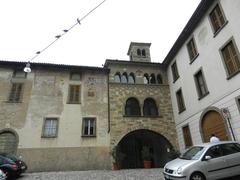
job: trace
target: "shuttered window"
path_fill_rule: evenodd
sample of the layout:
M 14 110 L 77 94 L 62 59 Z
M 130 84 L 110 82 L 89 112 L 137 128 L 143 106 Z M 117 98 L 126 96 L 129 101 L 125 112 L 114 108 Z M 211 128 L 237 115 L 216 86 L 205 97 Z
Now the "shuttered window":
M 213 10 L 210 14 L 210 19 L 214 30 L 214 34 L 215 33 L 224 25 L 226 21 L 224 17 L 223 13 L 219 5 L 217 4 Z
M 76 104 L 80 103 L 80 85 L 70 85 L 69 88 L 69 96 L 68 103 L 71 103 Z
M 190 130 L 188 125 L 182 128 L 183 132 L 184 141 L 185 143 L 185 147 L 187 148 L 193 145 L 192 142 L 192 140 Z
M 179 113 L 183 112 L 185 110 L 185 106 L 183 97 L 181 89 L 179 89 L 176 93 L 177 102 L 179 111 Z
M 195 43 L 193 38 L 188 42 L 187 47 L 190 59 L 190 61 L 193 61 L 196 57 L 198 54 Z
M 223 55 L 224 61 L 225 62 L 228 73 L 229 77 L 230 76 L 239 71 L 240 71 L 240 62 L 239 57 L 237 51 L 237 50 L 234 45 L 233 41 L 231 41 L 221 50 Z
M 207 85 L 206 85 L 204 77 L 202 72 L 200 69 L 200 71 L 196 73 L 194 79 L 195 77 L 195 81 L 198 94 L 199 98 L 199 99 L 205 96 L 209 93 L 207 87 Z
M 20 102 L 21 100 L 22 93 L 23 89 L 23 84 L 21 83 L 13 83 L 12 86 L 9 97 L 9 102 Z
M 178 70 L 176 62 L 174 62 L 171 67 L 172 71 L 173 81 L 175 82 L 179 77 Z

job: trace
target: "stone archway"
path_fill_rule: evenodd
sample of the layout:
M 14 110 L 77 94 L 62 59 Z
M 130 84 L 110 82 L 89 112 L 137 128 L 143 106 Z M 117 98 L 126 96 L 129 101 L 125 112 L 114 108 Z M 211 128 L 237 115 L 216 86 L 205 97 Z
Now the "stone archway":
M 143 129 L 139 129 L 141 130 L 136 130 L 129 133 L 122 138 L 118 144 L 119 149 L 125 154 L 125 157 L 122 162 L 122 168 L 125 169 L 139 168 L 143 168 L 143 161 L 141 153 L 143 146 L 147 146 L 150 147 L 150 150 L 153 155 L 152 160 L 152 167 L 163 167 L 171 158 L 169 152 L 173 147 L 167 139 L 163 136 L 155 132 L 149 130 Z
M 221 140 L 229 140 L 227 130 L 225 126 L 225 124 L 224 120 L 220 114 L 219 113 L 219 112 L 212 110 L 211 110 L 204 114 L 204 115 L 202 119 L 201 124 L 202 132 L 203 142 L 209 142 L 212 133 L 213 133 Z
M 0 131 L 0 152 L 9 153 L 13 154 L 16 153 L 18 144 L 18 137 L 16 133 L 10 130 L 4 130 Z

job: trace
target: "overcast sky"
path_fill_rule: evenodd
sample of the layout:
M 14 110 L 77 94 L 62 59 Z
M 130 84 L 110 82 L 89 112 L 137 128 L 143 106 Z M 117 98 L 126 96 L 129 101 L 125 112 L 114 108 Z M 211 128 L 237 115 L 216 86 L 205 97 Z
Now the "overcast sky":
M 130 60 L 127 54 L 130 42 L 141 42 L 152 43 L 150 50 L 151 56 L 153 62 L 162 62 L 201 0 L 106 0 L 102 5 L 88 16 L 78 25 L 65 34 L 51 46 L 35 58 L 32 62 L 40 62 L 92 66 L 102 66 L 106 59 Z M 0 32 L 0 60 L 17 61 L 27 61 L 34 57 L 36 52 L 42 50 L 55 40 L 55 36 L 63 33 L 63 29 L 68 29 L 77 22 L 77 18 L 81 19 L 85 15 L 92 9 L 102 2 L 102 0 L 0 0 L 0 21 L 1 25 Z

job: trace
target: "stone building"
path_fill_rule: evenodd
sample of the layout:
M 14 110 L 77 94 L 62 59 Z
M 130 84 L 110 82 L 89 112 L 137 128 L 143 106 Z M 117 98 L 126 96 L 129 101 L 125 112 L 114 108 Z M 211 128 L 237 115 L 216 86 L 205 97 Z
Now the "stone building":
M 139 43 L 131 42 L 128 52 L 131 61 L 121 60 L 106 60 L 105 67 L 110 68 L 109 79 L 109 94 L 110 116 L 110 146 L 112 147 L 118 145 L 121 151 L 126 155 L 122 163 L 123 168 L 138 168 L 143 167 L 143 161 L 141 153 L 144 146 L 148 147 L 153 155 L 152 160 L 152 167 L 162 167 L 169 159 L 170 152 L 172 148 L 177 147 L 177 142 L 175 126 L 173 115 L 167 76 L 166 71 L 162 64 L 158 63 L 152 63 L 150 55 L 150 43 Z
M 109 154 L 109 148 L 110 138 L 108 130 L 109 123 L 108 114 L 108 74 L 109 70 L 105 68 L 89 67 L 51 64 L 35 63 L 31 63 L 32 72 L 27 74 L 22 71 L 26 63 L 14 62 L 0 61 L 0 151 L 15 153 L 22 156 L 28 167 L 28 171 L 50 171 L 71 170 L 104 169 L 110 169 L 111 166 Z

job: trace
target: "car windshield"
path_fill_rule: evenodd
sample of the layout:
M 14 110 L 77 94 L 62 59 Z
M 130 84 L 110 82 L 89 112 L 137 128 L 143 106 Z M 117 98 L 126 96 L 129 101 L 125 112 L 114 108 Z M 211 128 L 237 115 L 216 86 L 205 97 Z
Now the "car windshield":
M 189 149 L 179 157 L 180 159 L 193 160 L 198 160 L 203 153 L 205 148 L 202 146 L 194 146 Z

